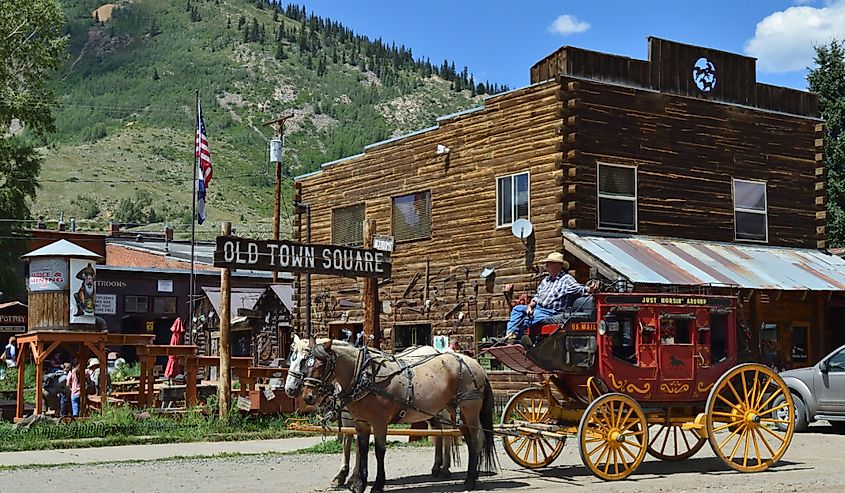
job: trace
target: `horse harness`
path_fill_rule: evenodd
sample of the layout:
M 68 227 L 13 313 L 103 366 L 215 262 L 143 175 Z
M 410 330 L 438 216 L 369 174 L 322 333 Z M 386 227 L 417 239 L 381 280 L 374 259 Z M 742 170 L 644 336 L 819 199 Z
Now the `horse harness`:
M 449 404 L 456 408 L 462 401 L 483 399 L 481 388 L 475 376 L 469 369 L 466 363 L 459 355 L 452 353 L 439 353 L 427 356 L 412 364 L 393 356 L 382 355 L 384 359 L 380 361 L 373 357 L 366 345 L 360 348 L 354 372 L 353 385 L 342 391 L 336 391 L 333 385 L 326 383 L 333 377 L 336 364 L 336 354 L 317 345 L 308 356 L 326 361 L 329 370 L 320 379 L 312 378 L 302 378 L 305 386 L 316 388 L 319 395 L 326 397 L 323 410 L 330 410 L 322 421 L 326 422 L 334 420 L 349 403 L 358 401 L 371 393 L 391 400 L 401 405 L 402 409 L 391 419 L 390 424 L 398 423 L 411 410 L 436 419 L 437 415 L 421 409 L 413 404 L 414 396 L 413 380 L 415 367 L 441 356 L 452 354 L 458 364 L 458 381 L 462 382 L 465 368 L 471 377 L 475 388 L 474 392 L 464 393 L 459 390 Z M 389 392 L 380 385 L 390 381 L 393 377 L 405 373 L 407 383 L 406 390 L 407 398 L 404 399 Z M 379 367 L 392 360 L 400 368 L 384 376 L 377 381 Z

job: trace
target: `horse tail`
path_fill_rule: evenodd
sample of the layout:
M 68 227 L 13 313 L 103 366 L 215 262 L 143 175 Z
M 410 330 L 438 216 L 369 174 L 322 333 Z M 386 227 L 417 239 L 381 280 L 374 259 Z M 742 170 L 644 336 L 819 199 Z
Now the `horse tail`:
M 485 378 L 485 385 L 481 411 L 479 419 L 484 434 L 484 438 L 480 454 L 480 465 L 483 470 L 489 472 L 493 472 L 497 471 L 499 467 L 496 455 L 496 451 L 494 441 L 493 422 L 494 406 L 494 398 L 492 388 L 488 379 Z

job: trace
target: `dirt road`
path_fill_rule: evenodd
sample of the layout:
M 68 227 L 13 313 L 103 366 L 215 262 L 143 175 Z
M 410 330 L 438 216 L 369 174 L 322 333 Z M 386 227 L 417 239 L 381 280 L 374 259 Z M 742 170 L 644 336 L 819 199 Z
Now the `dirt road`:
M 512 463 L 499 446 L 499 458 L 502 468 L 498 475 L 481 477 L 480 491 L 558 491 L 569 489 L 596 492 L 673 492 L 689 491 L 774 492 L 800 492 L 845 491 L 845 461 L 841 452 L 845 447 L 845 435 L 836 434 L 824 424 L 811 427 L 811 432 L 796 435 L 788 452 L 776 467 L 764 473 L 744 474 L 729 469 L 713 455 L 708 446 L 691 459 L 673 464 L 647 458 L 636 474 L 621 482 L 604 482 L 591 475 L 581 464 L 575 442 L 568 443 L 553 467 L 534 471 L 524 469 Z M 34 468 L 0 471 L 0 489 L 4 492 L 88 492 L 92 491 L 149 492 L 200 491 L 204 493 L 233 491 L 299 493 L 328 491 L 331 479 L 339 468 L 339 455 L 294 454 L 211 458 L 73 466 L 58 468 Z M 460 491 L 466 463 L 453 468 L 454 474 L 452 480 L 433 480 L 428 474 L 433 456 L 433 448 L 404 448 L 387 450 L 388 492 L 425 493 L 447 491 Z M 375 459 L 370 457 L 371 471 Z

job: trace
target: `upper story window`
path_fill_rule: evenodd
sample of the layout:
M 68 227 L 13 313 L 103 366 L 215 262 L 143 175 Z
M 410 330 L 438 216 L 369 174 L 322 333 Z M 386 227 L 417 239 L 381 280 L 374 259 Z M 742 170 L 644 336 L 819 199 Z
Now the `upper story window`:
M 632 231 L 637 231 L 637 186 L 636 167 L 618 165 L 598 164 L 598 228 Z
M 737 240 L 767 241 L 767 206 L 766 183 L 733 179 L 733 189 L 735 224 L 735 236 Z
M 363 203 L 346 207 L 338 208 L 332 210 L 332 243 L 337 245 L 354 246 L 361 246 L 363 243 L 363 226 L 365 207 Z
M 392 231 L 396 241 L 404 241 L 427 238 L 431 237 L 431 202 L 430 191 L 423 191 L 395 197 L 392 202 Z
M 511 224 L 518 219 L 529 219 L 529 199 L 530 191 L 529 174 L 526 172 L 497 178 L 497 227 L 506 226 Z

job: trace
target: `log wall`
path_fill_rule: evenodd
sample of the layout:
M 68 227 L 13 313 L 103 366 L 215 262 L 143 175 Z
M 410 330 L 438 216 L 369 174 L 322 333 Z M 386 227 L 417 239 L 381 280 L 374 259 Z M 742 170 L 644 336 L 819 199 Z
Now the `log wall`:
M 70 325 L 69 322 L 70 315 L 69 310 L 69 295 L 68 291 L 50 291 L 48 292 L 31 292 L 28 296 L 28 308 L 29 312 L 28 323 L 28 331 L 45 330 L 69 330 Z
M 432 325 L 433 335 L 451 334 L 465 351 L 474 351 L 475 321 L 505 319 L 510 309 L 501 293 L 504 284 L 516 283 L 515 297 L 525 290 L 533 291 L 537 281 L 530 281 L 526 264 L 533 265 L 533 257 L 527 258 L 526 247 L 512 235 L 510 227 L 496 228 L 496 177 L 529 171 L 530 180 L 530 220 L 535 224 L 534 247 L 539 257 L 562 247 L 558 209 L 561 176 L 557 166 L 561 126 L 559 85 L 553 81 L 489 98 L 482 109 L 439 120 L 439 127 L 406 138 L 368 147 L 365 154 L 328 166 L 319 173 L 300 179 L 302 201 L 311 205 L 312 243 L 331 243 L 331 209 L 364 203 L 366 219 L 375 219 L 377 234 L 391 234 L 392 197 L 427 190 L 431 193 L 431 238 L 397 243 L 392 256 L 393 278 L 379 286 L 380 300 L 389 302 L 391 314 L 382 314 L 380 321 L 387 347 L 391 347 L 391 330 L 396 323 L 424 323 Z M 360 302 L 363 281 L 312 275 L 312 290 L 315 301 L 311 324 L 317 334 L 327 335 L 329 322 L 363 321 Z M 489 286 L 479 274 L 487 266 L 494 266 L 497 273 Z M 438 143 L 450 148 L 448 155 L 435 153 Z M 304 306 L 304 289 L 297 289 L 299 307 Z M 305 316 L 300 309 L 300 325 Z
M 573 122 L 563 140 L 565 176 L 569 179 L 562 211 L 568 228 L 597 229 L 597 162 L 637 166 L 638 215 L 637 234 L 730 242 L 735 241 L 732 178 L 767 182 L 769 245 L 810 248 L 825 247 L 824 168 L 819 148 L 821 127 L 818 119 L 790 115 L 623 86 L 565 77 L 560 78 L 566 91 L 566 118 Z

